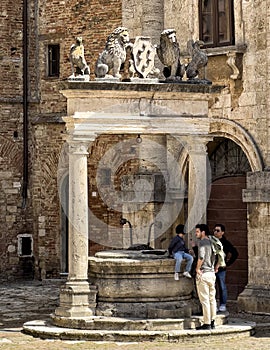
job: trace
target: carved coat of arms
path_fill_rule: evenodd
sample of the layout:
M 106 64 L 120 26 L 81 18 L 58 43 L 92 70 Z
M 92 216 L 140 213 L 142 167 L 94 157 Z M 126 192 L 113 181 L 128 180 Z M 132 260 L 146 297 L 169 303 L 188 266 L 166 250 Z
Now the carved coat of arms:
M 152 72 L 154 68 L 154 60 L 156 52 L 156 48 L 152 45 L 151 40 L 149 37 L 143 37 L 139 36 L 141 37 L 136 37 L 135 42 L 134 42 L 132 51 L 133 55 L 133 64 L 136 71 L 144 78 L 146 78 L 148 74 Z

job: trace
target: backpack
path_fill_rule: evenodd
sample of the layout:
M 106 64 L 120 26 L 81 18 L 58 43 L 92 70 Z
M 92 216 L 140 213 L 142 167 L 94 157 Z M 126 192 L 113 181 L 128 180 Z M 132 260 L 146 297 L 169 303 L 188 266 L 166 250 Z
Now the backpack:
M 223 248 L 223 246 L 220 240 L 214 236 L 210 235 L 209 236 L 209 237 L 211 244 L 212 249 L 215 255 L 217 256 L 218 260 L 219 267 L 226 267 L 225 258 L 225 254 Z

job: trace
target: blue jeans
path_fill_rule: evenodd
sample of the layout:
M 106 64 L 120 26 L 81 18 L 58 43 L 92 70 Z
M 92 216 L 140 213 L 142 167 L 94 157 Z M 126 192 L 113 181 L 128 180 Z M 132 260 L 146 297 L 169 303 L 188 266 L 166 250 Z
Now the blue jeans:
M 218 286 L 219 292 L 219 296 L 221 306 L 222 305 L 226 305 L 227 301 L 227 289 L 225 281 L 226 277 L 226 270 L 221 270 L 223 271 L 218 271 L 216 274 L 216 281 Z
M 175 272 L 180 272 L 180 270 L 181 264 L 183 259 L 186 259 L 187 262 L 186 267 L 186 271 L 190 272 L 191 270 L 192 265 L 193 261 L 193 257 L 189 254 L 184 252 L 185 251 L 179 251 L 175 253 L 173 253 L 173 256 L 176 261 L 175 268 Z

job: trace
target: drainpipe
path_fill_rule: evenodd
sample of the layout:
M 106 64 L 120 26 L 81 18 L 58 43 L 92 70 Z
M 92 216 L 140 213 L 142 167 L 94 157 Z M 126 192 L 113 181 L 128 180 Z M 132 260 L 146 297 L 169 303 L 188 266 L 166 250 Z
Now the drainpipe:
M 27 197 L 28 181 L 28 24 L 28 4 L 27 0 L 23 0 L 23 173 L 22 202 L 22 208 L 24 209 L 26 206 Z

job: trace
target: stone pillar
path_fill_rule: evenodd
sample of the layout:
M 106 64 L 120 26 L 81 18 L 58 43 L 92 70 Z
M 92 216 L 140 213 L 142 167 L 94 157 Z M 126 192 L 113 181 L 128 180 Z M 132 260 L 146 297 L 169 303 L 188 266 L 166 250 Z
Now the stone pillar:
M 141 19 L 142 33 L 143 36 L 147 36 L 151 38 L 153 43 L 155 44 L 159 43 L 160 33 L 163 31 L 164 27 L 164 0 L 154 0 L 156 1 L 148 0 L 143 0 L 142 3 L 142 14 L 143 14 Z
M 140 21 L 142 30 L 142 35 L 151 38 L 152 44 L 156 45 L 160 43 L 160 35 L 164 28 L 164 0 L 154 0 L 156 1 L 148 0 L 142 0 L 142 16 Z M 155 67 L 159 69 L 161 73 L 163 70 L 163 66 L 160 61 L 156 54 L 155 59 Z
M 55 311 L 55 320 L 58 319 L 57 323 L 59 324 L 59 318 L 74 318 L 91 316 L 93 313 L 89 306 L 89 300 L 90 290 L 88 280 L 88 195 L 87 172 L 87 144 L 79 143 L 71 143 L 69 146 L 69 272 L 68 279 L 64 287 L 60 291 L 60 305 Z
M 247 189 L 243 191 L 243 201 L 247 203 L 248 215 L 248 283 L 243 292 L 238 297 L 238 308 L 243 311 L 270 313 L 270 272 L 269 268 L 270 264 L 270 245 L 269 241 L 270 233 L 270 171 L 259 171 L 257 172 L 251 172 L 247 174 Z
M 210 141 L 210 138 L 205 139 L 198 136 L 188 140 L 187 148 L 189 152 L 189 166 L 188 189 L 188 231 L 192 239 L 192 232 L 194 232 L 195 225 L 199 223 L 206 223 L 206 216 L 207 206 L 211 181 L 210 177 L 211 171 L 210 165 L 208 159 L 206 144 Z

